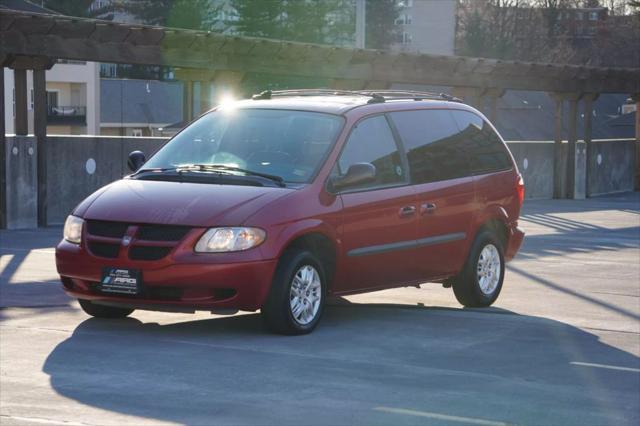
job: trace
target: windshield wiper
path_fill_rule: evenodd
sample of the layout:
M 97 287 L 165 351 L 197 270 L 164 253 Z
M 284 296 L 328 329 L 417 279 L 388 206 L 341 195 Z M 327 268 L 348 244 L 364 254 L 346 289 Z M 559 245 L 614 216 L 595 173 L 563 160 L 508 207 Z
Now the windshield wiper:
M 175 168 L 177 172 L 194 170 L 199 171 L 209 171 L 218 172 L 231 171 L 240 172 L 248 175 L 261 177 L 275 182 L 278 186 L 282 187 L 286 186 L 283 178 L 280 176 L 263 173 L 224 164 L 190 164 L 186 165 L 182 165 Z

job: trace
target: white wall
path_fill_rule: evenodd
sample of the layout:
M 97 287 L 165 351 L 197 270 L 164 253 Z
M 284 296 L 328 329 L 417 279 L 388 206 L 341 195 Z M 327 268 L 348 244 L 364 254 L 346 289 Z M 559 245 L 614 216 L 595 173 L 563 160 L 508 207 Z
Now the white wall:
M 413 0 L 410 7 L 402 9 L 400 14 L 409 14 L 412 18 L 412 23 L 400 27 L 413 38 L 410 44 L 395 44 L 391 50 L 411 52 L 417 52 L 431 54 L 454 55 L 457 4 L 457 0 Z

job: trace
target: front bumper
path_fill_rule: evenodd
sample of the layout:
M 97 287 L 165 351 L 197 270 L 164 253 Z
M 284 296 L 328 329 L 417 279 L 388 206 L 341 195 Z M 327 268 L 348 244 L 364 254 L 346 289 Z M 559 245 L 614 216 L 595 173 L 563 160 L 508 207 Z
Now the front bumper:
M 56 249 L 56 264 L 66 293 L 74 298 L 90 300 L 111 305 L 118 305 L 143 309 L 184 311 L 205 310 L 230 310 L 235 309 L 253 311 L 261 308 L 268 294 L 278 259 L 226 263 L 218 257 L 210 262 L 203 262 L 202 255 L 183 252 L 169 256 L 161 261 L 134 261 L 120 257 L 113 259 L 100 258 L 91 254 L 82 246 L 74 245 L 63 240 Z M 132 296 L 101 293 L 98 287 L 101 279 L 102 271 L 106 267 L 115 267 L 141 270 L 142 274 L 143 292 L 139 295 Z

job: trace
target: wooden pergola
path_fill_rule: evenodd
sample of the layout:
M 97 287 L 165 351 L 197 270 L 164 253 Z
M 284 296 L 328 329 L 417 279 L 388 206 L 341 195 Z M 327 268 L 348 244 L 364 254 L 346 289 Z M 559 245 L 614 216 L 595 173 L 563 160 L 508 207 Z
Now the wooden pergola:
M 577 135 L 578 101 L 584 101 L 585 123 L 585 141 L 589 150 L 591 135 L 591 110 L 593 101 L 602 93 L 625 93 L 631 95 L 640 106 L 640 68 L 609 68 L 548 64 L 436 55 L 395 53 L 377 50 L 357 49 L 256 38 L 228 36 L 209 32 L 116 23 L 105 21 L 28 13 L 0 9 L 0 94 L 4 97 L 3 77 L 4 67 L 12 68 L 15 76 L 16 104 L 15 128 L 18 135 L 27 134 L 27 111 L 26 70 L 33 70 L 34 100 L 34 134 L 41 154 L 46 151 L 46 90 L 45 72 L 59 59 L 131 64 L 172 66 L 178 69 L 177 76 L 184 81 L 184 103 L 185 119 L 193 118 L 193 83 L 199 81 L 204 92 L 202 109 L 209 107 L 207 93 L 212 83 L 237 87 L 247 73 L 264 73 L 329 79 L 332 89 L 384 89 L 395 83 L 435 85 L 452 87 L 454 94 L 479 107 L 489 102 L 489 116 L 495 120 L 497 99 L 508 89 L 550 92 L 556 100 L 556 133 L 555 197 L 573 197 Z M 569 102 L 569 149 L 566 163 L 562 162 L 562 110 L 565 100 Z M 39 205 L 46 206 L 46 155 L 38 155 Z M 4 147 L 4 121 L 0 120 L 0 141 Z M 40 223 L 45 224 L 44 206 L 39 214 Z M 0 102 L 0 115 L 4 116 L 4 104 Z

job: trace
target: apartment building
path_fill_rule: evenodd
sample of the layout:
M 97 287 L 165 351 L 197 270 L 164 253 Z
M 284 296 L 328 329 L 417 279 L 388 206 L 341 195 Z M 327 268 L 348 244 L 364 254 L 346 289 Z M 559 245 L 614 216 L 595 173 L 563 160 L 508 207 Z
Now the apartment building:
M 51 69 L 46 71 L 47 113 L 47 133 L 52 134 L 99 134 L 100 126 L 100 91 L 99 68 L 98 63 L 92 62 L 59 60 Z M 5 96 L 4 98 L 6 131 L 9 135 L 15 133 L 15 94 L 14 73 L 5 68 L 4 77 Z M 28 12 L 45 13 L 57 13 L 30 2 L 22 0 L 1 0 L 0 7 Z M 27 85 L 28 129 L 29 133 L 33 133 L 33 80 L 31 71 L 27 71 Z
M 399 27 L 397 42 L 391 48 L 396 51 L 425 53 L 430 54 L 453 55 L 455 47 L 457 0 L 399 0 L 400 12 L 395 24 Z

